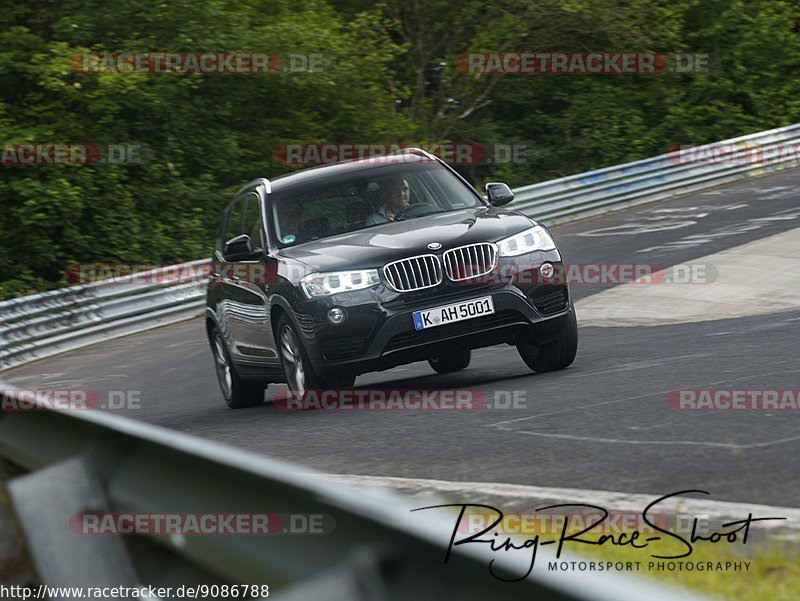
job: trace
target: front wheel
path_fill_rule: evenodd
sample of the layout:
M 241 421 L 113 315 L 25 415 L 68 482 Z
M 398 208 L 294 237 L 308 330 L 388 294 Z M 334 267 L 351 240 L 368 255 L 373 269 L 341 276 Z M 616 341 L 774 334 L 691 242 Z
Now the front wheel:
M 578 336 L 576 314 L 573 307 L 568 317 L 566 326 L 558 332 L 554 340 L 541 344 L 533 342 L 525 342 L 517 344 L 517 349 L 521 357 L 531 370 L 541 373 L 565 368 L 572 364 L 577 353 L 578 341 Z
M 291 393 L 300 399 L 304 398 L 308 390 L 321 389 L 326 388 L 326 383 L 315 371 L 305 352 L 299 337 L 292 323 L 284 314 L 278 322 L 277 333 L 277 340 L 279 341 L 280 355 L 286 381 Z
M 430 358 L 428 362 L 435 371 L 440 374 L 450 373 L 462 370 L 469 366 L 471 359 L 471 351 L 467 349 L 456 351 L 447 355 Z
M 249 382 L 241 379 L 236 371 L 219 330 L 215 327 L 212 332 L 211 340 L 212 350 L 214 356 L 216 372 L 221 391 L 228 406 L 233 409 L 257 406 L 263 403 L 265 386 L 258 382 Z

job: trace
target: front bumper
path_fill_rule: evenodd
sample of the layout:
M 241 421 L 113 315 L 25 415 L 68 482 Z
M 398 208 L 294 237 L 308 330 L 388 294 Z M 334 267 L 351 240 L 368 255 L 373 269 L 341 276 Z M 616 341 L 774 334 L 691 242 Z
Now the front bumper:
M 304 302 L 295 315 L 310 359 L 318 373 L 340 373 L 344 371 L 356 374 L 381 370 L 447 353 L 455 348 L 477 348 L 522 340 L 545 340 L 564 327 L 571 307 L 568 285 L 564 280 L 545 281 L 539 274 L 540 265 L 549 261 L 561 272 L 561 259 L 557 251 L 533 253 L 520 258 L 503 259 L 490 275 L 468 283 L 444 282 L 435 288 L 414 292 L 396 293 L 381 285 L 367 290 L 338 294 L 322 299 Z M 414 311 L 485 297 L 492 296 L 495 310 L 493 314 L 419 331 L 415 329 L 412 316 Z M 342 308 L 346 314 L 344 322 L 338 325 L 329 324 L 326 315 L 332 307 Z

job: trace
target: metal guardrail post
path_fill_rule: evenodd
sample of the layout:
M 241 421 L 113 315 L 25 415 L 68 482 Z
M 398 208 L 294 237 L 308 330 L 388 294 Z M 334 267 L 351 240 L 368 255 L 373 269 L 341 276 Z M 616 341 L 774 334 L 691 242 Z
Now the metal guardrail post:
M 76 457 L 11 480 L 8 485 L 9 494 L 16 509 L 18 520 L 26 538 L 40 578 L 49 585 L 56 587 L 123 586 L 132 587 L 138 584 L 122 539 L 114 536 L 70 536 L 67 526 L 73 517 L 85 511 L 109 511 L 108 505 L 98 477 L 88 459 L 84 457 Z M 68 597 L 57 597 L 51 601 L 59 601 Z
M 455 517 L 411 510 L 418 508 L 396 495 L 380 491 L 353 490 L 307 473 L 309 469 L 297 467 L 202 439 L 102 412 L 53 410 L 0 411 L 0 456 L 28 474 L 11 481 L 10 490 L 44 584 L 72 586 L 131 582 L 167 586 L 212 583 L 266 585 L 290 599 L 318 599 L 320 590 L 332 600 L 376 601 L 387 598 L 420 601 L 454 598 L 464 601 L 502 598 L 509 601 L 538 598 L 566 601 L 664 601 L 675 599 L 675 592 L 637 577 L 605 573 L 548 571 L 545 563 L 555 555 L 545 547 L 537 550 L 537 567 L 524 579 L 514 583 L 497 581 L 489 572 L 490 561 L 497 560 L 502 574 L 524 575 L 529 568 L 530 555 L 493 554 L 485 545 L 453 548 L 449 563 L 443 562 L 453 531 Z M 302 534 L 191 536 L 157 533 L 138 536 L 122 550 L 121 542 L 83 541 L 70 528 L 70 516 L 99 508 L 134 514 L 249 512 L 327 515 L 335 520 L 335 528 L 319 535 Z M 103 571 L 84 566 L 74 575 L 75 550 L 85 550 L 92 557 L 104 555 Z M 0 384 L 6 399 L 16 394 L 13 388 Z M 679 591 L 680 598 L 690 601 L 697 598 Z

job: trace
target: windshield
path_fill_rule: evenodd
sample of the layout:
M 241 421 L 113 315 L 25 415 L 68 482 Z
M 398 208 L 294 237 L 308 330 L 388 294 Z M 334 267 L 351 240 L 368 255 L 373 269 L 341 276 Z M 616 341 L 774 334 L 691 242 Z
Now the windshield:
M 480 206 L 480 201 L 473 192 L 448 170 L 438 163 L 403 167 L 394 166 L 388 169 L 368 169 L 333 182 L 321 180 L 316 184 L 275 194 L 272 203 L 274 233 L 281 248 L 313 240 L 397 221 L 420 218 L 427 215 Z

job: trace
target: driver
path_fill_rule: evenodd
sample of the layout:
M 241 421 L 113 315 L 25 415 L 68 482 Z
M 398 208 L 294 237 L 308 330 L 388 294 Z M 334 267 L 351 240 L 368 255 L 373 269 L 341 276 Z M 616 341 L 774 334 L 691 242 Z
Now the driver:
M 394 221 L 397 214 L 408 206 L 410 197 L 410 190 L 408 182 L 402 178 L 396 178 L 385 183 L 382 190 L 384 202 L 380 208 L 366 219 L 365 225 L 369 226 Z

